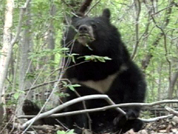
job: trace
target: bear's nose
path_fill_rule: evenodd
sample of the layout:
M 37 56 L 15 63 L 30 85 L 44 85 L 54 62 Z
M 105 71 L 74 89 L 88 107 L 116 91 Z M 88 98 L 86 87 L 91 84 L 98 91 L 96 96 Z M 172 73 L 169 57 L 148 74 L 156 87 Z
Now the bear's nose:
M 88 27 L 85 25 L 81 25 L 78 29 L 80 33 L 87 33 L 88 31 Z

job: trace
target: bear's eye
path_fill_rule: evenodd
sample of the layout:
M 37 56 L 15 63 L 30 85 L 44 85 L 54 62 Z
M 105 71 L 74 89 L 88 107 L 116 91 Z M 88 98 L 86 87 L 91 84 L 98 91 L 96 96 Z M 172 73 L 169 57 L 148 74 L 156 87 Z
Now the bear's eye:
M 93 23 L 91 25 L 95 30 L 97 27 L 97 25 Z
M 80 25 L 77 25 L 75 28 L 78 30 Z

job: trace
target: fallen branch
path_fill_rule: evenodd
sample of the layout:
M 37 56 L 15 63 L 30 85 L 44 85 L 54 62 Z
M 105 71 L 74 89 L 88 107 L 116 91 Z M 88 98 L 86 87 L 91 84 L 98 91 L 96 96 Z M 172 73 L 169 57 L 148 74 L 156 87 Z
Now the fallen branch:
M 94 112 L 103 111 L 114 108 L 119 107 L 130 107 L 134 106 L 143 107 L 149 107 L 147 106 L 151 107 L 153 106 L 162 104 L 167 103 L 178 103 L 178 100 L 166 100 L 162 102 L 148 103 L 129 103 L 117 104 L 109 106 L 105 106 L 103 107 L 90 109 L 80 110 L 68 112 L 61 113 L 55 114 L 50 115 L 49 117 L 57 117 L 66 116 L 79 114 L 86 113 Z M 22 116 L 17 117 L 19 118 L 32 118 L 36 116 L 34 115 L 24 115 Z M 153 122 L 150 120 L 156 121 L 155 119 L 157 118 L 154 118 L 150 119 L 140 119 L 146 122 L 148 121 L 149 122 Z M 161 117 L 157 117 L 160 118 L 164 118 L 167 116 L 159 116 Z M 178 112 L 176 113 L 175 113 L 169 112 L 173 114 L 178 114 Z M 64 108 L 66 107 L 62 107 L 60 110 Z M 170 116 L 169 114 L 168 118 Z M 91 97 L 93 96 L 92 94 Z M 71 102 L 73 101 L 72 99 Z M 87 97 L 86 95 L 85 97 Z
M 166 110 L 170 113 L 174 115 L 178 116 L 178 112 L 173 109 L 169 107 L 165 107 Z
M 141 118 L 139 119 L 146 123 L 154 122 L 158 121 L 162 119 L 166 119 L 171 118 L 175 115 L 172 114 L 168 114 L 170 115 L 156 117 L 155 118 L 145 119 Z
M 178 100 L 167 100 L 159 101 L 151 103 L 130 103 L 118 104 L 114 104 L 110 98 L 106 95 L 87 95 L 89 96 L 85 96 L 78 98 L 74 99 L 63 104 L 51 110 L 40 114 L 36 116 L 21 116 L 18 118 L 25 118 L 23 117 L 32 118 L 30 120 L 23 124 L 21 128 L 23 129 L 27 127 L 30 123 L 31 124 L 36 121 L 42 118 L 47 117 L 53 117 L 66 116 L 78 114 L 85 113 L 101 111 L 113 108 L 117 108 L 118 111 L 124 114 L 127 114 L 121 109 L 117 107 L 121 107 L 154 107 L 152 106 L 168 103 L 178 103 Z M 110 106 L 100 107 L 102 108 L 88 109 L 83 110 L 68 112 L 56 114 L 52 114 L 58 112 L 63 109 L 73 104 L 83 101 L 87 100 L 91 100 L 92 99 L 104 99 L 110 104 L 111 104 Z M 169 114 L 171 115 L 156 117 L 157 118 L 145 119 L 139 119 L 145 122 L 153 122 L 162 119 L 169 118 L 173 117 L 173 114 Z
M 59 111 L 71 105 L 82 101 L 94 99 L 104 99 L 110 104 L 115 106 L 112 100 L 106 95 L 87 95 L 89 96 L 85 96 L 78 98 L 72 100 L 62 104 L 55 108 L 46 112 L 40 114 L 29 120 L 25 123 L 22 125 L 21 129 L 25 129 L 28 125 L 32 124 L 36 121 L 40 119 L 45 117 L 49 117 L 50 115 Z M 118 108 L 117 109 L 118 111 L 124 114 L 126 114 L 122 109 Z

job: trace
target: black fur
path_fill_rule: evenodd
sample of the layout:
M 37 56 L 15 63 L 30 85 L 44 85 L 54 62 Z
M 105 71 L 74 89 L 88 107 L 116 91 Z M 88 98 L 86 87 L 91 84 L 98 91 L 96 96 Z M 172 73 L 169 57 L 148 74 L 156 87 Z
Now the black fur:
M 75 88 L 78 93 L 82 96 L 94 94 L 101 94 L 101 93 L 91 88 L 86 86 L 83 82 L 91 81 L 96 82 L 107 79 L 111 75 L 117 74 L 117 77 L 113 80 L 111 85 L 108 90 L 109 91 L 103 92 L 108 95 L 116 104 L 120 103 L 137 102 L 143 102 L 145 97 L 146 88 L 146 84 L 141 72 L 131 59 L 129 54 L 121 39 L 120 33 L 118 31 L 115 26 L 110 23 L 110 11 L 106 8 L 101 16 L 92 18 L 88 17 L 82 18 L 72 17 L 72 25 L 65 34 L 66 38 L 63 42 L 63 45 L 69 47 L 71 53 L 76 53 L 79 55 L 75 56 L 75 63 L 71 62 L 69 66 L 73 66 L 66 71 L 65 76 L 67 78 L 73 82 L 78 81 L 82 86 Z M 100 112 L 90 113 L 89 114 L 92 121 L 91 125 L 94 132 L 113 132 L 121 130 L 123 133 L 133 127 L 135 131 L 140 130 L 142 126 L 142 122 L 136 118 L 140 115 L 139 114 L 140 108 L 132 107 L 128 108 L 123 109 L 127 112 L 127 118 L 114 109 L 109 110 Z M 81 133 L 81 130 L 78 128 L 88 128 L 88 118 L 86 114 L 80 114 L 66 117 L 65 123 L 70 129 L 75 128 L 76 133 Z M 88 55 L 106 56 L 112 59 L 105 62 L 101 62 L 91 61 L 85 62 L 83 56 Z M 87 108 L 94 108 L 108 105 L 105 100 L 95 100 L 85 101 Z M 63 111 L 71 111 L 84 109 L 83 107 L 83 103 L 78 103 L 67 108 Z M 71 95 L 65 99 L 67 101 L 78 97 L 74 92 L 69 89 L 65 91 Z M 78 127 L 74 127 L 75 123 Z M 82 62 L 85 63 L 78 64 Z

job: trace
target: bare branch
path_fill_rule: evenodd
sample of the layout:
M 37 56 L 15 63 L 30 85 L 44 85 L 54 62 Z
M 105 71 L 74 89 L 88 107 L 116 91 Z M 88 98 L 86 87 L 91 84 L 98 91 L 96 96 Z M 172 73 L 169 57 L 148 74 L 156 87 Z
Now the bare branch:
M 162 119 L 172 118 L 173 116 L 171 113 L 170 115 L 162 116 L 157 117 L 148 119 L 139 119 L 146 123 L 148 123 L 158 121 Z
M 151 103 L 128 103 L 118 104 L 112 105 L 112 103 L 107 95 L 87 95 L 89 96 L 85 96 L 78 98 L 74 99 L 63 104 L 49 111 L 43 113 L 36 116 L 21 116 L 18 118 L 22 118 L 26 117 L 29 118 L 33 117 L 33 118 L 28 121 L 22 125 L 22 129 L 26 128 L 29 124 L 31 124 L 36 121 L 42 118 L 47 117 L 54 117 L 65 116 L 78 114 L 85 113 L 101 111 L 109 109 L 118 107 L 152 107 L 156 105 L 164 104 L 169 103 L 178 103 L 178 100 L 167 100 L 159 101 Z M 89 100 L 91 99 L 104 99 L 111 104 L 111 106 L 107 106 L 99 108 L 91 109 L 86 109 L 78 111 L 66 112 L 65 113 L 53 114 L 54 113 L 58 112 L 66 107 L 70 106 L 71 105 L 82 101 Z M 162 116 L 154 118 L 148 119 L 139 119 L 145 122 L 151 122 L 156 121 L 161 119 L 170 118 L 173 116 L 172 114 L 167 116 Z M 124 114 L 127 114 L 118 108 L 117 111 L 118 109 L 118 111 Z M 52 114 L 54 115 L 51 115 Z
M 107 106 L 102 107 L 98 108 L 89 109 L 74 111 L 70 112 L 66 112 L 62 113 L 54 114 L 48 117 L 57 117 L 66 116 L 78 114 L 93 112 L 103 111 L 114 108 L 119 107 L 133 107 L 133 106 L 137 107 L 135 106 L 140 107 L 149 107 L 149 108 L 154 106 L 157 105 L 169 103 L 178 103 L 178 100 L 162 100 L 164 101 L 159 101 L 151 103 L 126 103 L 118 104 Z M 35 116 L 33 115 L 27 115 L 29 116 L 25 115 L 27 116 L 21 116 L 18 118 L 31 118 Z M 87 95 L 90 96 L 94 96 L 92 95 Z M 72 100 L 71 101 L 73 104 Z M 85 97 L 87 97 L 86 95 Z
M 169 113 L 173 114 L 177 116 L 178 116 L 178 112 L 173 109 L 169 107 L 165 107 L 166 110 L 170 112 Z
M 135 3 L 136 13 L 136 18 L 135 31 L 136 35 L 135 38 L 136 42 L 135 40 L 136 44 L 135 42 L 135 48 L 132 54 L 131 58 L 134 59 L 135 56 L 138 48 L 139 42 L 140 41 L 139 38 L 139 21 L 141 10 L 141 2 L 138 0 L 137 0 L 133 3 Z
M 164 22 L 166 22 L 163 27 L 165 27 L 161 29 L 160 28 L 162 27 L 159 27 L 154 19 L 154 14 L 151 15 L 151 17 L 153 21 L 157 28 L 158 28 L 162 31 L 160 32 L 155 40 L 152 45 L 154 47 L 150 49 L 153 49 L 158 46 L 159 43 L 162 37 L 164 37 L 164 45 L 166 45 L 165 35 L 163 34 L 165 34 L 163 30 L 165 28 L 169 23 L 169 19 L 172 11 L 172 7 L 174 2 L 174 0 L 172 0 L 169 4 L 166 9 L 167 9 L 166 16 L 164 20 Z M 151 60 L 151 58 L 154 56 L 150 53 L 149 53 L 144 57 L 146 58 L 142 60 L 142 68 L 145 70 L 148 66 Z M 165 49 L 166 51 L 166 46 Z
M 86 13 L 85 16 L 88 15 L 91 10 L 102 0 L 98 0 Z
M 62 104 L 63 105 L 60 105 L 57 107 L 49 111 L 39 114 L 25 123 L 23 124 L 21 128 L 23 129 L 27 127 L 27 126 L 32 124 L 36 121 L 40 119 L 48 116 L 63 109 L 64 109 L 64 108 L 76 103 L 87 100 L 96 99 L 105 99 L 109 104 L 114 105 L 114 104 L 110 98 L 106 95 L 87 95 L 89 96 L 85 96 L 78 98 L 72 100 Z M 119 108 L 119 109 L 117 108 L 118 111 L 124 114 L 126 114 L 123 110 Z
M 78 11 L 79 13 L 84 15 L 84 14 L 88 8 L 91 4 L 92 0 L 85 0 Z
M 41 117 L 40 116 L 41 114 L 40 114 L 44 109 L 49 101 L 56 90 L 56 88 L 57 88 L 59 83 L 61 80 L 62 79 L 64 70 L 63 71 L 65 63 L 62 59 L 62 63 L 61 61 L 60 66 L 62 69 L 59 77 L 58 80 L 54 86 L 54 89 L 53 87 L 52 91 L 44 104 L 40 110 L 38 114 L 35 118 L 31 119 L 32 120 L 30 123 L 30 119 L 25 126 L 25 127 L 22 128 L 26 128 L 23 132 L 22 134 L 26 134 L 25 133 L 35 121 L 41 118 L 44 118 L 42 117 L 44 116 L 45 118 L 45 114 L 46 112 L 41 115 L 43 116 Z M 51 110 L 54 110 L 55 113 L 55 109 L 57 108 Z M 48 113 L 47 114 L 48 116 Z

